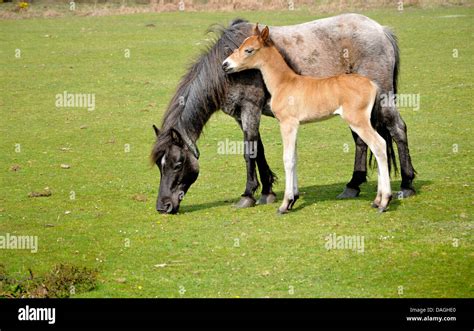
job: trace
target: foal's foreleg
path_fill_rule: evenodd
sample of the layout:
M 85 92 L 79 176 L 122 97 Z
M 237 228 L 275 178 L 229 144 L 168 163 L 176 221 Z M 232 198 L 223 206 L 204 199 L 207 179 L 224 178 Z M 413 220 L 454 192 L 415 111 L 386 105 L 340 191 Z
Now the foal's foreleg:
M 284 150 L 283 157 L 285 172 L 285 192 L 283 201 L 278 210 L 279 213 L 285 213 L 292 208 L 299 196 L 298 195 L 296 172 L 296 140 L 299 123 L 296 121 L 287 121 L 283 122 L 280 122 L 280 127 Z
M 290 210 L 294 204 L 299 197 L 298 179 L 297 176 L 297 162 L 298 158 L 297 153 L 297 142 L 295 138 L 294 153 L 294 159 L 293 178 L 293 185 L 294 201 L 292 205 L 291 203 Z

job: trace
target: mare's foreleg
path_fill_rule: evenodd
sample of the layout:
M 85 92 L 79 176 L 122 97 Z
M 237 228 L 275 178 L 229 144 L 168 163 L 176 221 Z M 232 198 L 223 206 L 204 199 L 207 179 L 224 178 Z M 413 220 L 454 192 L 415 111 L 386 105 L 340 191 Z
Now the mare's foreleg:
M 243 108 L 241 118 L 237 120 L 243 132 L 244 140 L 244 159 L 246 163 L 247 176 L 246 187 L 244 192 L 241 197 L 240 201 L 236 205 L 237 208 L 245 208 L 254 206 L 256 202 L 254 195 L 255 192 L 259 186 L 256 169 L 258 153 L 259 127 L 260 119 L 260 111 L 252 111 L 248 109 L 245 112 Z

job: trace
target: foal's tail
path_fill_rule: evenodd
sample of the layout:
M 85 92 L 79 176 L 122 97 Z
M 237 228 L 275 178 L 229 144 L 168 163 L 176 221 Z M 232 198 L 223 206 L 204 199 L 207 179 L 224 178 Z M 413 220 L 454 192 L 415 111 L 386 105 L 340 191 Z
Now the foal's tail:
M 377 92 L 374 104 L 371 115 L 370 121 L 372 126 L 385 141 L 386 143 L 386 150 L 388 165 L 389 172 L 390 174 L 393 166 L 395 174 L 398 172 L 397 166 L 396 157 L 393 145 L 393 139 L 386 125 L 383 120 L 383 116 L 381 112 L 382 111 L 381 102 L 380 90 L 381 89 L 377 88 Z M 376 165 L 372 162 L 373 156 L 372 150 L 370 151 L 369 162 L 370 167 L 374 167 Z

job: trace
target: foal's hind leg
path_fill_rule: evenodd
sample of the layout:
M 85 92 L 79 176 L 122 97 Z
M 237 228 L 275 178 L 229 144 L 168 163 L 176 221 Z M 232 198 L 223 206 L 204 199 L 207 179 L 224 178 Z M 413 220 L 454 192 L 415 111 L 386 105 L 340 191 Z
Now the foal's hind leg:
M 392 194 L 391 193 L 390 180 L 388 166 L 388 161 L 386 151 L 386 142 L 371 126 L 370 121 L 358 127 L 351 126 L 351 129 L 355 131 L 364 141 L 369 146 L 377 161 L 378 179 L 377 196 L 373 203 L 374 207 L 378 207 L 379 211 L 381 212 L 385 211 L 391 199 Z
M 355 132 L 351 130 L 352 135 L 355 143 L 355 154 L 354 169 L 352 177 L 350 181 L 346 186 L 343 192 L 336 197 L 342 199 L 354 198 L 358 196 L 360 192 L 359 186 L 366 181 L 367 171 L 367 146 L 364 142 Z

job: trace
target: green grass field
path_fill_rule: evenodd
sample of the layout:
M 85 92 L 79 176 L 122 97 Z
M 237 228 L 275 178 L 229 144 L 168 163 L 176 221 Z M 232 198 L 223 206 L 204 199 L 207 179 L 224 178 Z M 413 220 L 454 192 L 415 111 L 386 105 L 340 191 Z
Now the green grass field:
M 394 30 L 400 39 L 401 63 L 400 93 L 420 93 L 420 110 L 400 109 L 409 130 L 410 151 L 418 176 L 415 182 L 418 196 L 393 202 L 388 213 L 378 214 L 369 207 L 376 191 L 376 172 L 372 170 L 359 198 L 346 201 L 335 200 L 352 174 L 354 147 L 350 132 L 340 119 L 301 127 L 299 138 L 299 174 L 301 198 L 292 213 L 277 217 L 276 204 L 243 210 L 233 208 L 245 186 L 245 164 L 241 155 L 218 155 L 218 142 L 226 139 L 240 141 L 243 136 L 232 118 L 219 112 L 213 116 L 198 144 L 201 151 L 199 180 L 189 190 L 177 216 L 158 215 L 154 209 L 160 171 L 149 166 L 148 156 L 155 137 L 151 125 L 158 124 L 179 80 L 205 43 L 204 31 L 215 22 L 227 24 L 234 16 L 272 25 L 290 25 L 323 17 L 303 11 L 226 13 L 172 13 L 120 16 L 14 20 L 0 21 L 0 179 L 0 235 L 38 235 L 39 251 L 0 249 L 0 261 L 12 275 L 26 275 L 29 267 L 39 273 L 46 272 L 56 263 L 64 262 L 100 269 L 97 289 L 73 297 L 474 297 L 473 184 L 473 26 L 474 8 L 440 9 L 377 10 L 363 13 Z M 284 180 L 279 129 L 276 120 L 264 117 L 261 130 L 269 163 L 280 178 L 275 190 L 281 200 Z M 95 93 L 96 109 L 55 107 L 56 93 Z M 364 236 L 364 254 L 345 249 L 325 250 L 326 235 Z M 50 187 L 51 197 L 29 198 L 28 193 Z M 391 178 L 394 191 L 400 187 L 400 177 Z M 147 201 L 136 201 L 135 195 L 145 195 Z M 61 164 L 69 164 L 71 169 L 62 169 Z

